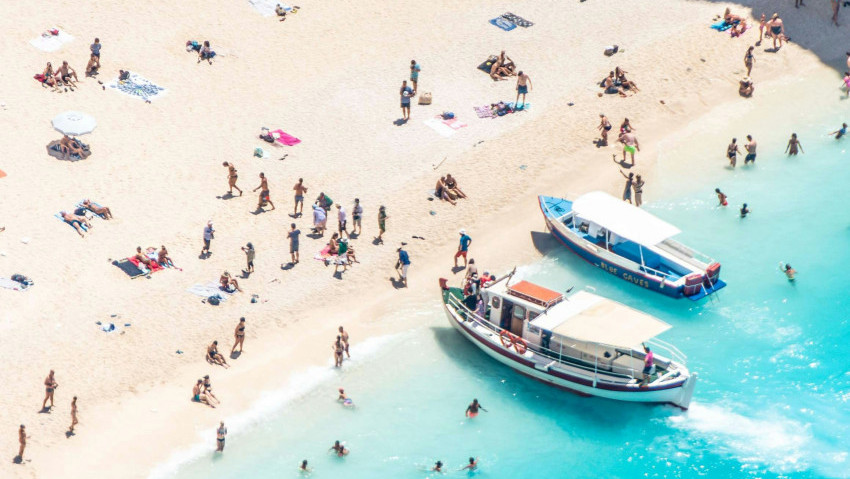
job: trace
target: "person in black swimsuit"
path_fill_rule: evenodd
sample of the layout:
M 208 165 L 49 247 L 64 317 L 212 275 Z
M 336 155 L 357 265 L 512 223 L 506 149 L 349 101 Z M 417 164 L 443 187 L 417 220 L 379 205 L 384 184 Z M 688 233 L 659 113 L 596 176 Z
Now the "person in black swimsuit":
M 597 143 L 598 145 L 603 146 L 608 146 L 608 132 L 613 128 L 610 122 L 604 114 L 600 113 L 600 123 L 597 129 L 601 132 L 602 141 Z
M 236 327 L 234 332 L 235 340 L 231 353 L 235 352 L 237 345 L 240 347 L 240 353 L 242 352 L 244 347 L 245 329 L 245 323 L 246 319 L 241 316 L 240 321 Z

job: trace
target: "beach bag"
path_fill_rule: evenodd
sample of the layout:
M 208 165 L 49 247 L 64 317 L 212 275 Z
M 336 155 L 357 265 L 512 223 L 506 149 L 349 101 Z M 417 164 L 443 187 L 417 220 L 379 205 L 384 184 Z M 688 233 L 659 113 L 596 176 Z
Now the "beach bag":
M 607 56 L 612 56 L 617 53 L 619 49 L 618 45 L 613 45 L 605 48 L 604 54 Z
M 274 143 L 275 141 L 274 137 L 270 134 L 268 133 L 266 134 L 261 134 L 260 133 L 259 138 L 269 143 Z
M 429 92 L 424 92 L 423 94 L 419 96 L 419 104 L 422 105 L 430 105 L 432 102 L 432 94 Z
M 264 153 L 264 152 L 262 148 L 255 148 L 254 152 L 254 156 L 257 157 L 262 158 Z
M 207 300 L 208 303 L 215 306 L 220 304 L 220 300 L 218 295 L 213 295 L 215 296 L 210 296 Z
M 22 275 L 18 274 L 13 274 L 11 277 L 12 280 L 21 284 L 25 287 L 27 287 L 33 284 L 33 281 L 26 277 Z
M 445 112 L 442 114 L 442 118 L 445 120 L 453 119 L 455 116 L 453 112 Z

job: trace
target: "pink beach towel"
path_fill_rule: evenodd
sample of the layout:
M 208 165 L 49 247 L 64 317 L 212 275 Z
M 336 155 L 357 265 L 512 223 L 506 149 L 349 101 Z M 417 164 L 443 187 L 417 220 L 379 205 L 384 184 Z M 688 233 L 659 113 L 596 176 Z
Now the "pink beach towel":
M 283 130 L 280 129 L 269 132 L 275 138 L 277 142 L 287 146 L 293 146 L 299 144 L 301 140 L 284 132 Z
M 453 129 L 457 130 L 457 129 L 468 126 L 467 125 L 467 124 L 460 121 L 460 120 L 456 118 L 451 118 L 453 119 L 443 120 L 442 122 Z
M 327 261 L 331 260 L 337 256 L 336 254 L 330 254 L 330 245 L 328 245 L 313 257 L 316 260 L 323 261 Z

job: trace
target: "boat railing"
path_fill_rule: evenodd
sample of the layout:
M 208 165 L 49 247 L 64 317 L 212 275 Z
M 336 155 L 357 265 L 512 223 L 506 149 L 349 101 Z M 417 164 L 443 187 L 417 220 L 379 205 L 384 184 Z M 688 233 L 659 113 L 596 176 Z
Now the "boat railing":
M 642 365 L 639 370 L 622 364 L 613 365 L 614 358 L 602 365 L 597 357 L 593 363 L 580 356 L 561 351 L 557 351 L 533 344 L 527 344 L 527 349 L 559 363 L 560 364 L 585 371 L 597 380 L 605 380 L 599 378 L 599 374 L 611 376 L 620 376 L 625 379 L 643 379 Z M 497 335 L 501 333 L 503 329 L 482 317 L 470 309 L 458 298 L 449 292 L 448 297 L 449 305 L 462 313 L 466 321 L 471 321 Z M 660 340 L 653 339 L 658 342 L 653 346 L 658 347 L 663 357 L 665 352 L 671 353 L 676 352 L 678 356 L 674 359 L 684 365 L 684 355 L 674 347 Z M 642 352 L 629 350 L 627 355 L 642 362 L 644 356 Z M 600 344 L 601 346 L 615 350 L 623 349 L 613 346 Z M 673 359 L 672 355 L 667 357 Z
M 714 262 L 714 260 L 702 253 L 696 251 L 675 240 L 668 238 L 657 245 L 658 247 L 671 253 L 678 254 L 680 258 L 701 269 Z
M 663 340 L 657 338 L 653 338 L 647 342 L 652 346 L 652 350 L 660 350 L 662 356 L 665 356 L 677 363 L 684 365 L 687 363 L 687 356 L 683 353 L 675 346 Z

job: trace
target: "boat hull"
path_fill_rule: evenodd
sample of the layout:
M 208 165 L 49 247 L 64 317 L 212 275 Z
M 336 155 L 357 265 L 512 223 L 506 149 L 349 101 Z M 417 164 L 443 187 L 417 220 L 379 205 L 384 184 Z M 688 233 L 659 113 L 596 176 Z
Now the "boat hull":
M 464 320 L 455 309 L 444 301 L 444 310 L 451 325 L 486 354 L 497 361 L 524 375 L 556 387 L 584 396 L 592 396 L 621 401 L 668 404 L 684 409 L 688 408 L 696 381 L 695 375 L 659 386 L 642 388 L 635 386 L 628 386 L 597 383 L 587 378 L 575 376 L 553 368 L 539 368 L 540 364 L 501 346 L 483 335 L 473 327 L 473 322 Z

